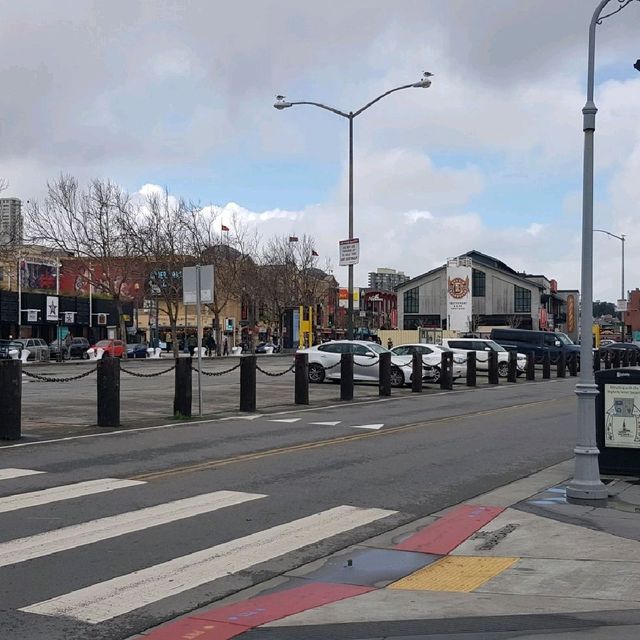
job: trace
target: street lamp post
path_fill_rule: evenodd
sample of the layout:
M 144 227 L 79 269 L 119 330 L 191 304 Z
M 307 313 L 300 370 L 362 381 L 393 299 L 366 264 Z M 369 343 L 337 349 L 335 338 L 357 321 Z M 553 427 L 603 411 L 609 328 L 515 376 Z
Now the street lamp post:
M 587 87 L 587 101 L 582 111 L 584 138 L 581 279 L 582 296 L 581 315 L 581 356 L 580 379 L 576 387 L 576 394 L 578 398 L 578 408 L 577 443 L 575 449 L 575 469 L 573 478 L 567 487 L 566 492 L 568 498 L 579 501 L 593 501 L 598 504 L 607 500 L 607 489 L 600 479 L 598 461 L 599 451 L 596 444 L 595 401 L 598 391 L 594 381 L 592 367 L 593 277 L 593 181 L 595 116 L 597 112 L 593 99 L 594 87 L 595 43 L 596 26 L 605 19 L 617 13 L 630 4 L 633 0 L 618 0 L 618 7 L 607 14 L 602 15 L 604 9 L 611 0 L 601 0 L 593 13 L 589 29 Z
M 422 79 L 418 82 L 401 86 L 387 91 L 374 99 L 356 111 L 344 112 L 338 109 L 317 102 L 301 101 L 292 102 L 286 100 L 285 96 L 277 95 L 274 108 L 280 110 L 297 105 L 309 105 L 324 109 L 349 120 L 349 164 L 348 197 L 348 231 L 350 240 L 354 238 L 353 223 L 353 122 L 356 117 L 383 98 L 397 91 L 412 88 L 427 88 L 431 86 L 430 78 L 433 74 L 424 71 Z M 354 288 L 353 279 L 353 266 L 351 263 L 348 267 L 348 302 L 347 339 L 353 339 L 353 294 Z
M 621 294 L 620 299 L 625 300 L 626 298 L 624 276 L 625 258 L 625 234 L 617 235 L 605 230 L 599 229 L 595 229 L 592 231 L 603 233 L 621 241 Z M 621 320 L 623 323 L 621 332 L 622 334 L 621 339 L 623 343 L 625 340 L 624 311 L 621 311 Z

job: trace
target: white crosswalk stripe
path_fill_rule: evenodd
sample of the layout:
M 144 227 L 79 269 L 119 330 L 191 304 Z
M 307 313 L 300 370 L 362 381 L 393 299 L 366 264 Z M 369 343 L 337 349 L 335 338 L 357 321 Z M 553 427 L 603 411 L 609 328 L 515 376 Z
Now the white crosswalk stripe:
M 145 484 L 143 481 L 106 478 L 48 488 L 41 490 L 8 496 L 0 498 L 0 513 L 8 512 L 70 499 Z
M 241 571 L 344 532 L 363 526 L 396 513 L 388 510 L 359 508 L 351 506 L 341 506 L 283 524 L 128 574 L 99 583 L 21 608 L 23 612 L 49 616 L 62 616 L 93 624 L 103 622 L 166 598 Z
M 45 473 L 45 472 L 36 470 L 13 468 L 5 468 L 0 470 L 0 481 L 3 480 L 16 478 Z
M 192 497 L 103 518 L 31 536 L 0 543 L 0 567 L 17 563 L 90 544 L 156 526 L 188 518 L 245 502 L 265 497 L 263 494 L 254 494 L 230 491 L 218 491 Z

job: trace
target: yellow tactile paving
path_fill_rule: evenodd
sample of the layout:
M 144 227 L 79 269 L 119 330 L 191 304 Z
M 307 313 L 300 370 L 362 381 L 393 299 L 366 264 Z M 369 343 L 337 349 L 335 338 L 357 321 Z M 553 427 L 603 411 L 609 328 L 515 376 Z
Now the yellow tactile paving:
M 480 557 L 458 556 L 447 556 L 432 564 L 422 569 L 393 583 L 387 587 L 391 589 L 459 592 L 470 592 L 515 564 L 520 559 L 515 557 Z

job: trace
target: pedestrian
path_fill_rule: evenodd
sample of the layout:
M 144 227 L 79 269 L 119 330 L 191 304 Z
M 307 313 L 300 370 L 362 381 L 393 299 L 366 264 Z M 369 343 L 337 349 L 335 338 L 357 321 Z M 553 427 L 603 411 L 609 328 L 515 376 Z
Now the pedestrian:
M 210 332 L 207 336 L 206 338 L 205 345 L 207 349 L 207 352 L 209 356 L 213 356 L 215 354 L 216 346 L 216 342 L 212 332 Z
M 389 337 L 387 343 L 387 348 L 390 349 L 393 347 L 393 342 L 391 338 L 392 337 Z
M 167 332 L 165 337 L 166 347 L 167 352 L 171 352 L 172 351 L 172 347 L 173 339 L 171 332 Z
M 190 356 L 193 356 L 195 349 L 197 345 L 197 339 L 196 334 L 192 333 L 188 335 L 187 341 L 187 345 Z
M 223 355 L 226 356 L 229 354 L 228 343 L 228 339 L 229 338 L 225 337 L 223 343 Z

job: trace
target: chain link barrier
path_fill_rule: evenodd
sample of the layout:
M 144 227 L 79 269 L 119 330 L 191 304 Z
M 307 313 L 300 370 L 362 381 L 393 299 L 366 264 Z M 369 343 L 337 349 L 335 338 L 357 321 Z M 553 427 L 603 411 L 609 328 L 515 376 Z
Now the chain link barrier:
M 206 376 L 217 377 L 233 372 L 241 366 L 241 362 L 239 362 L 236 365 L 226 370 L 220 371 L 210 371 L 200 370 L 200 374 L 201 373 Z M 199 371 L 197 367 L 192 365 L 192 370 L 196 372 Z
M 256 369 L 260 372 L 270 377 L 279 377 L 284 375 L 294 370 L 296 366 L 294 362 L 290 367 L 283 371 L 279 372 L 270 372 L 263 369 L 258 365 L 256 363 Z
M 136 372 L 128 370 L 121 366 L 120 369 L 122 372 L 135 377 L 144 378 L 148 378 L 157 377 L 173 371 L 176 367 L 175 363 L 174 365 L 162 371 L 147 374 L 141 373 Z
M 64 383 L 73 381 L 81 379 L 88 376 L 97 371 L 97 366 L 79 375 L 75 376 L 60 378 L 52 378 L 54 377 L 40 375 L 28 372 L 23 369 L 22 372 L 25 375 L 30 378 L 45 382 L 60 382 Z

